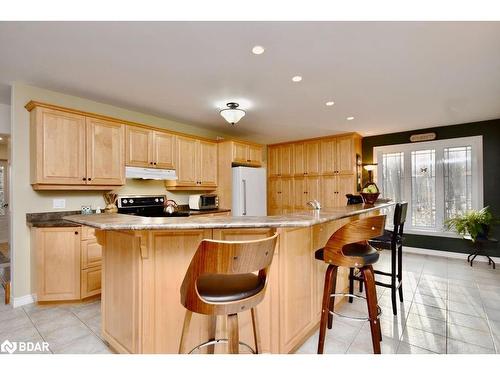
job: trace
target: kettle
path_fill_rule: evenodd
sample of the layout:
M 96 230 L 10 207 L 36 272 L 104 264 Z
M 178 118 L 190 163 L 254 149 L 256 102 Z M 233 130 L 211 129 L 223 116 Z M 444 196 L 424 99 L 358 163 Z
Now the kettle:
M 178 206 L 176 202 L 173 200 L 167 200 L 165 203 L 164 212 L 168 214 L 172 214 L 176 211 Z

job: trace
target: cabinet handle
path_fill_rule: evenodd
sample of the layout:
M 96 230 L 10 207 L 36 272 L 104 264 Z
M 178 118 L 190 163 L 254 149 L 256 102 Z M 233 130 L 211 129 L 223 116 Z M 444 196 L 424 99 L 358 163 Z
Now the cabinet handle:
M 84 181 L 86 181 L 86 178 L 84 177 L 81 179 Z
M 77 235 L 80 233 L 77 231 L 75 231 L 74 234 Z
M 154 165 L 157 165 L 156 161 L 155 163 L 154 161 Z
M 88 181 L 91 181 L 91 178 L 87 178 Z

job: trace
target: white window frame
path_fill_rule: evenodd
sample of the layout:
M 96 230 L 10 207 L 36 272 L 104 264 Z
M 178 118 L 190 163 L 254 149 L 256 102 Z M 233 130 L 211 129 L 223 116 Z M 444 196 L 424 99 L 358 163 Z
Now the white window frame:
M 469 137 L 464 137 L 422 142 L 373 147 L 373 154 L 375 164 L 378 160 L 382 160 L 382 154 L 400 152 L 404 153 L 404 176 L 403 199 L 409 203 L 405 228 L 405 233 L 449 237 L 459 237 L 458 235 L 445 229 L 443 224 L 444 218 L 444 176 L 443 171 L 444 149 L 449 148 L 465 146 L 471 146 L 471 166 L 473 175 L 472 182 L 472 209 L 481 209 L 483 206 L 483 145 L 482 136 L 473 136 Z M 436 229 L 426 229 L 413 227 L 411 220 L 412 215 L 411 198 L 411 151 L 435 149 L 436 171 Z M 382 162 L 379 162 L 374 180 L 377 182 L 377 176 L 382 176 Z M 380 188 L 384 184 L 379 184 Z M 392 223 L 388 219 L 388 223 Z

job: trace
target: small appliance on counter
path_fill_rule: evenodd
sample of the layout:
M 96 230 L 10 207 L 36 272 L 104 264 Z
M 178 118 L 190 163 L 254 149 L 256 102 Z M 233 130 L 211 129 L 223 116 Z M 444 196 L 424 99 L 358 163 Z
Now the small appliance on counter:
M 136 196 L 119 196 L 117 200 L 118 206 L 118 213 L 147 217 L 172 217 L 189 216 L 189 212 L 185 211 L 177 211 L 173 201 L 167 201 L 166 196 L 163 195 L 151 196 L 134 195 Z
M 217 194 L 196 194 L 189 196 L 189 208 L 192 210 L 213 210 L 219 208 L 219 200 Z

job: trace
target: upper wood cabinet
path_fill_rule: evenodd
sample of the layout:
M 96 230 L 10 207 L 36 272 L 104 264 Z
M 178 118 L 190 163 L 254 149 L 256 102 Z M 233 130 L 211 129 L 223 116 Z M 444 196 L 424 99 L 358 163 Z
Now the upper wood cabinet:
M 158 131 L 136 126 L 126 126 L 126 165 L 129 166 L 170 169 L 175 169 L 174 156 L 175 158 L 175 135 L 167 132 Z
M 293 146 L 290 144 L 285 144 L 287 145 L 280 146 L 281 150 L 281 171 L 280 175 L 284 177 L 289 176 L 293 176 L 294 172 L 293 159 Z
M 94 185 L 123 185 L 125 182 L 124 157 L 124 125 L 112 122 L 86 117 L 87 133 L 87 184 Z
M 261 145 L 245 143 L 241 142 L 233 141 L 229 141 L 231 145 L 232 151 L 232 163 L 239 165 L 245 166 L 245 165 L 249 166 L 258 167 L 262 165 L 263 160 L 262 149 Z
M 320 146 L 321 158 L 321 168 L 320 170 L 321 174 L 332 175 L 336 173 L 337 146 L 337 142 L 336 138 L 331 138 L 327 139 L 321 140 Z
M 301 176 L 305 174 L 306 164 L 306 156 L 304 143 L 296 143 L 292 145 L 293 149 L 293 156 L 294 174 L 298 176 Z
M 268 147 L 268 173 L 270 177 L 276 177 L 281 176 L 281 153 L 282 149 L 279 147 L 274 146 L 272 147 Z
M 212 190 L 217 187 L 217 143 L 184 136 L 176 136 L 176 143 L 175 148 L 176 150 L 175 161 L 178 179 L 174 181 L 166 181 L 167 190 Z
M 338 137 L 336 142 L 337 144 L 336 169 L 338 174 L 351 174 L 355 173 L 356 164 L 355 152 L 357 139 L 351 136 L 341 136 L 343 137 Z
M 306 166 L 305 175 L 309 176 L 312 175 L 318 175 L 320 172 L 320 141 L 312 141 L 305 143 L 306 157 Z
M 68 111 L 51 108 L 31 102 L 25 107 L 31 112 L 30 134 L 31 166 L 31 182 L 34 190 L 108 190 L 125 183 L 124 143 L 124 124 L 91 117 Z

